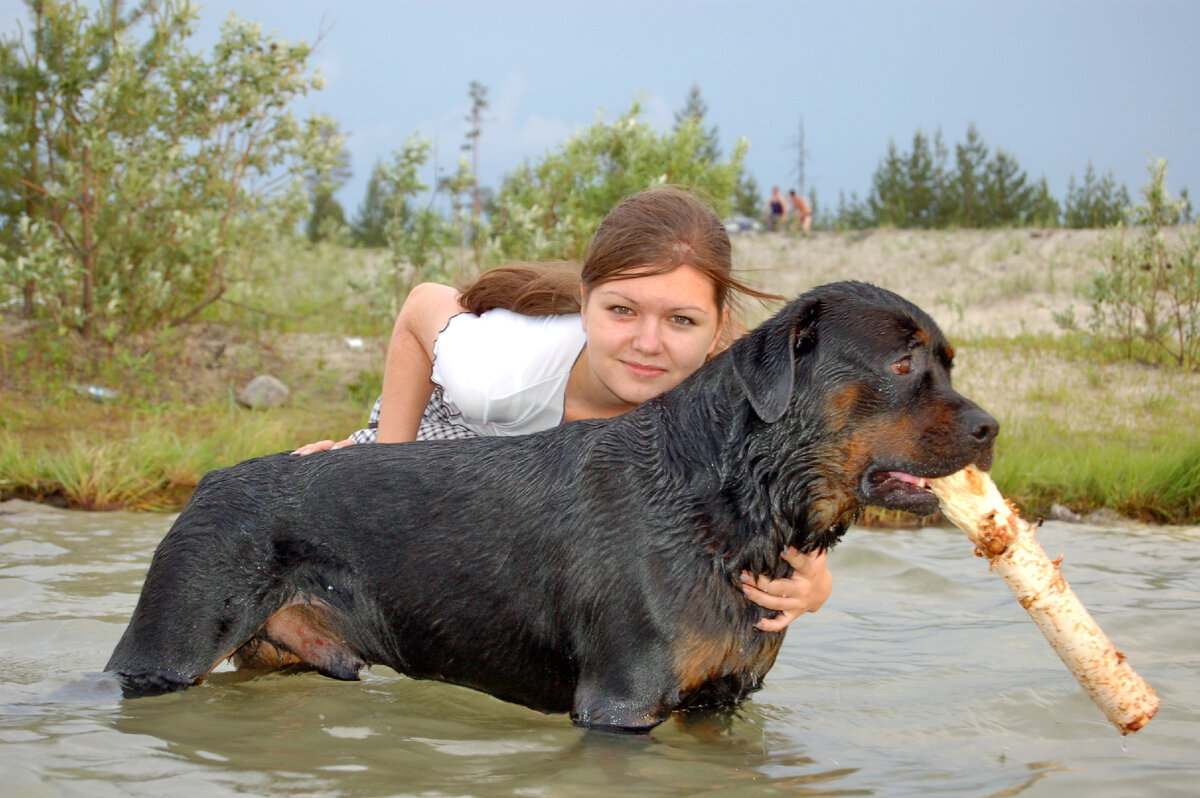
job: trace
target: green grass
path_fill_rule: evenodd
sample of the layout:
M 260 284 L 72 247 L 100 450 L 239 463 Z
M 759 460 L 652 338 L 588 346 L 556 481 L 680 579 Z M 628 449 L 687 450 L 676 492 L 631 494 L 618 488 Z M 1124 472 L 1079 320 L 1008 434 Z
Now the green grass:
M 1200 441 L 1168 429 L 1153 430 L 1136 435 L 1115 434 L 1104 437 L 1070 430 L 1045 420 L 1007 428 L 999 442 L 993 475 L 1002 492 L 1032 514 L 1045 515 L 1056 502 L 1080 514 L 1106 508 L 1128 516 L 1159 523 L 1195 523 L 1200 520 Z
M 363 423 L 365 405 L 377 394 L 377 375 L 364 375 L 364 383 L 346 390 L 341 400 L 300 401 L 272 411 L 249 411 L 227 400 L 196 404 L 120 402 L 100 405 L 67 392 L 56 402 L 39 406 L 7 401 L 5 422 L 0 429 L 0 495 L 46 500 L 84 509 L 175 509 L 183 505 L 204 473 L 255 456 L 293 448 L 302 443 L 346 433 Z M 1195 433 L 1199 420 L 1192 402 L 1171 395 L 1150 397 L 1140 406 L 1122 409 L 1132 420 L 1123 426 L 1105 416 L 1088 393 L 1054 385 L 1033 386 L 1003 415 L 993 474 L 1002 491 L 1031 515 L 1045 515 L 1056 502 L 1083 514 L 1103 507 L 1151 522 L 1200 523 L 1200 438 Z M 1107 392 L 1103 380 L 1095 386 L 1099 395 Z
M 24 431 L 0 430 L 0 496 L 15 496 L 86 509 L 174 509 L 186 502 L 199 479 L 208 471 L 267 453 L 290 450 L 301 444 L 347 432 L 360 426 L 366 417 L 359 402 L 350 400 L 334 405 L 288 407 L 267 411 L 253 411 L 219 402 L 151 409 L 105 404 L 105 420 L 88 423 L 99 411 L 84 399 L 66 403 L 60 410 L 78 420 L 64 436 L 45 437 Z

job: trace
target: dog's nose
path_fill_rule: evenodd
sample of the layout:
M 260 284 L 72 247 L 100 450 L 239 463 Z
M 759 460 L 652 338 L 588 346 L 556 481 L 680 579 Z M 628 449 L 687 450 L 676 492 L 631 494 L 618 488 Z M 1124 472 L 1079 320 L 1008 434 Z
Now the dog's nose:
M 964 426 L 969 432 L 970 436 L 981 446 L 990 446 L 998 435 L 999 427 L 998 421 L 984 411 L 978 408 L 972 408 L 963 420 Z

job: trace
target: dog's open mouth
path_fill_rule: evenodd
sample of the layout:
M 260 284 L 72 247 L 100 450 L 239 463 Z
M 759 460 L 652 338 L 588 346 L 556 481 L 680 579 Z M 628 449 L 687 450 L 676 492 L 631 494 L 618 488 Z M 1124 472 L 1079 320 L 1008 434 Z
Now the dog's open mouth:
M 916 476 L 902 471 L 892 470 L 879 470 L 868 473 L 864 479 L 863 490 L 868 504 L 925 515 L 934 512 L 938 507 L 938 500 L 929 488 L 929 478 Z

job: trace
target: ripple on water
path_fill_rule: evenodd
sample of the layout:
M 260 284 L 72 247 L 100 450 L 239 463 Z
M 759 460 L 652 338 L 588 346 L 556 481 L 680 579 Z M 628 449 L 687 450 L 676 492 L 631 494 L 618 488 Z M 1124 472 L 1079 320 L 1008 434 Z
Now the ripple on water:
M 765 687 L 737 710 L 676 717 L 646 736 L 584 734 L 562 716 L 539 714 L 465 689 L 409 679 L 379 667 L 349 685 L 312 674 L 250 678 L 224 669 L 201 688 L 150 700 L 119 701 L 113 682 L 95 678 L 124 627 L 153 550 L 172 516 L 52 512 L 6 513 L 0 533 L 0 734 L 6 776 L 0 793 L 111 795 L 610 795 L 616 792 L 656 795 L 799 793 L 903 796 L 1020 794 L 1024 796 L 1189 795 L 1200 778 L 1195 752 L 1200 748 L 1200 530 L 1046 524 L 1039 535 L 1051 556 L 1065 553 L 1064 572 L 1102 626 L 1164 699 L 1164 709 L 1149 727 L 1123 742 L 1070 677 L 1007 589 L 956 530 L 852 531 L 830 557 L 836 587 L 825 609 L 794 623 Z

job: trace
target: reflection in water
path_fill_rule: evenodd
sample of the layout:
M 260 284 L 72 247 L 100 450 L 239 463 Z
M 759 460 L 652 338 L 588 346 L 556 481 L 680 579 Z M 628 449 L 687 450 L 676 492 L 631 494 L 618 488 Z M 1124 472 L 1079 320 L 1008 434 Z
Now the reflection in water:
M 380 666 L 350 685 L 308 673 L 250 678 L 225 670 L 198 689 L 153 699 L 121 701 L 112 682 L 97 675 L 128 620 L 153 549 L 172 519 L 160 515 L 72 513 L 9 502 L 0 511 L 0 794 L 195 795 L 610 795 L 617 791 L 648 795 L 740 794 L 1022 796 L 1193 795 L 1200 772 L 1200 672 L 1199 530 L 1048 524 L 1040 536 L 1050 555 L 1065 554 L 1064 572 L 1102 626 L 1164 699 L 1159 717 L 1135 736 L 1122 740 L 1074 682 L 1005 587 L 956 530 L 853 531 L 830 558 L 837 586 L 825 610 L 795 623 L 766 687 L 738 709 L 676 717 L 646 736 L 582 732 L 560 715 L 544 715 L 461 688 L 408 679 Z

